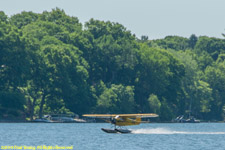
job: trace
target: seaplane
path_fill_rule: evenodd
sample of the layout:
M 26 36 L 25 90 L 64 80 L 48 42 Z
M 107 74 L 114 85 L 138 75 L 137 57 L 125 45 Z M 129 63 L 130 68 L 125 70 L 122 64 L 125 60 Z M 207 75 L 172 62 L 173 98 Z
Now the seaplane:
M 156 114 L 150 113 L 146 113 L 148 114 L 84 114 L 83 117 L 98 118 L 105 120 L 105 121 L 110 123 L 115 127 L 112 129 L 101 128 L 101 130 L 107 133 L 131 133 L 131 130 L 123 128 L 122 127 L 126 126 L 135 125 L 139 125 L 141 123 L 146 123 L 146 121 L 142 121 L 141 118 L 151 118 L 158 117 L 158 115 Z

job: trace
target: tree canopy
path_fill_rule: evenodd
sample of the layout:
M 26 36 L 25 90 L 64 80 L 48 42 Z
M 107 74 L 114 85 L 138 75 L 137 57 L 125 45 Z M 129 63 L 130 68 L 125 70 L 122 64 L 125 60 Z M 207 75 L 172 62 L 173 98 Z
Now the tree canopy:
M 177 36 L 168 36 L 162 39 L 153 40 L 149 40 L 147 36 L 142 36 L 140 40 L 121 24 L 113 22 L 91 19 L 82 25 L 77 17 L 69 16 L 62 9 L 56 8 L 49 12 L 45 11 L 39 14 L 31 12 L 24 12 L 8 17 L 4 12 L 0 11 L 0 118 L 28 118 L 32 119 L 43 116 L 44 114 L 59 113 L 69 113 L 71 112 L 79 114 L 88 113 L 158 113 L 161 121 L 169 121 L 179 115 L 186 115 L 191 114 L 203 120 L 224 120 L 225 96 L 224 97 L 225 83 L 225 40 L 217 38 L 202 36 L 198 37 L 193 34 L 188 38 Z

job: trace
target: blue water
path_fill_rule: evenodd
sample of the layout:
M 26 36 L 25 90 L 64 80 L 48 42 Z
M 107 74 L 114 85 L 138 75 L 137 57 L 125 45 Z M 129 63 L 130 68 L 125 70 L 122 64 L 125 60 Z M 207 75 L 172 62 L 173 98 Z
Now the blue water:
M 115 149 L 124 150 L 144 150 L 148 149 L 155 150 L 193 150 L 198 149 L 203 150 L 213 150 L 211 149 L 221 150 L 225 149 L 225 123 L 210 123 L 188 124 L 164 124 L 166 123 L 158 124 L 153 123 L 151 124 L 142 124 L 138 126 L 127 127 L 132 130 L 132 134 L 107 134 L 100 130 L 102 128 L 109 128 L 111 125 L 104 123 L 97 123 L 77 124 L 73 123 L 69 124 L 49 123 L 0 123 L 0 146 L 35 146 L 45 145 L 48 146 L 73 146 L 73 150 L 117 150 Z

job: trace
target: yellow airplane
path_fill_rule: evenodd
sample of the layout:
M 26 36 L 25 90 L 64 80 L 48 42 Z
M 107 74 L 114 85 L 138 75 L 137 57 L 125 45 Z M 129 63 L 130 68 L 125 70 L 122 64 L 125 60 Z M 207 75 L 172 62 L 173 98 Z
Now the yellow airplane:
M 140 118 L 147 118 L 158 117 L 158 115 L 157 114 L 149 113 L 147 114 L 85 114 L 82 116 L 87 117 L 96 118 L 105 119 L 109 119 L 106 121 L 114 125 L 114 129 L 108 129 L 102 128 L 103 131 L 107 133 L 131 133 L 131 130 L 126 129 L 122 129 L 121 126 L 139 125 L 139 124 L 144 122 L 140 120 L 142 119 Z M 119 127 L 121 128 L 116 128 Z

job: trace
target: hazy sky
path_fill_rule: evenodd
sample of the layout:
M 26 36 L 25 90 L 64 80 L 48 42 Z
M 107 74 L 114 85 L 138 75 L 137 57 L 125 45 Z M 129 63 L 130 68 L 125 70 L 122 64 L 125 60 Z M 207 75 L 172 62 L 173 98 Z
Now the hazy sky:
M 32 11 L 37 13 L 41 13 L 46 10 L 49 11 L 57 7 L 64 10 L 69 15 L 78 17 L 81 23 L 87 22 L 90 18 L 107 21 L 117 22 L 123 25 L 134 34 L 138 37 L 142 35 L 147 35 L 151 39 L 163 38 L 168 35 L 177 35 L 186 37 L 190 37 L 191 34 L 196 34 L 197 36 L 204 35 L 215 37 L 222 38 L 222 33 L 225 33 L 225 0 L 0 0 L 0 10 L 5 12 L 9 16 L 19 13 L 22 11 Z

